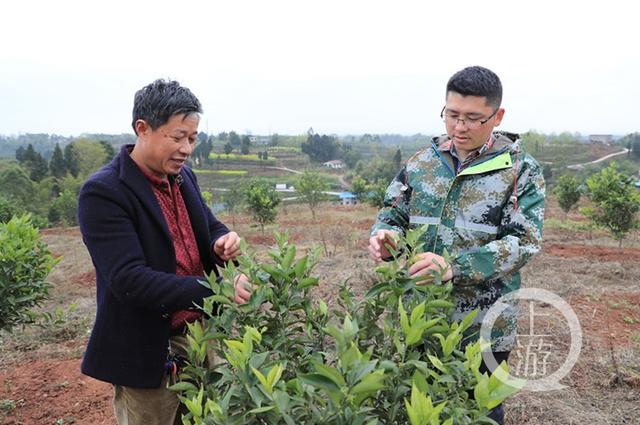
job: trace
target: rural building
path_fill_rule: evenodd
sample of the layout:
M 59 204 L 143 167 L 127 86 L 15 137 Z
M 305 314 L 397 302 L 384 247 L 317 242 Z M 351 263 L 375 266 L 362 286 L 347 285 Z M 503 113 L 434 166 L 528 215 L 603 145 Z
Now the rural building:
M 613 142 L 613 136 L 609 134 L 604 135 L 592 134 L 594 135 L 589 135 L 589 140 L 591 143 L 595 143 L 599 142 L 600 143 L 609 144 Z
M 351 205 L 356 205 L 357 203 L 357 199 L 355 195 L 353 193 L 349 192 L 341 192 L 339 195 L 340 201 L 340 205 L 348 206 Z
M 286 185 L 288 184 L 281 183 L 277 183 L 275 187 L 275 190 L 279 192 L 291 192 L 295 191 L 295 189 L 293 185 L 289 186 Z
M 334 169 L 340 169 L 344 168 L 344 165 L 342 161 L 340 160 L 332 160 L 323 163 L 323 166 Z

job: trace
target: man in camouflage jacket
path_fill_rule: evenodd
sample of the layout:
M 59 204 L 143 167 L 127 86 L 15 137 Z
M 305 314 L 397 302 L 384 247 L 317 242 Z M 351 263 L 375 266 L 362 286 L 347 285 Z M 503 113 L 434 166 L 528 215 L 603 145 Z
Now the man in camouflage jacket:
M 452 76 L 447 85 L 446 104 L 441 114 L 447 129 L 447 135 L 433 138 L 431 145 L 415 154 L 387 188 L 385 206 L 380 211 L 372 228 L 369 249 L 373 258 L 378 261 L 389 258 L 390 254 L 385 246 L 410 227 L 428 225 L 423 252 L 409 270 L 412 276 L 428 275 L 429 271 L 437 269 L 436 262 L 446 270 L 443 281 L 452 280 L 456 308 L 455 319 L 459 320 L 473 310 L 480 309 L 473 330 L 479 335 L 480 323 L 486 312 L 502 295 L 520 288 L 520 270 L 540 249 L 543 222 L 545 187 L 541 169 L 537 162 L 522 150 L 517 135 L 493 131 L 505 114 L 500 106 L 502 90 L 499 78 L 490 70 L 480 67 L 468 67 Z M 513 305 L 500 315 L 492 329 L 492 350 L 497 361 L 505 360 L 515 345 L 516 327 L 516 310 Z M 451 257 L 449 264 L 442 256 L 445 248 Z M 501 414 L 495 418 L 501 424 Z

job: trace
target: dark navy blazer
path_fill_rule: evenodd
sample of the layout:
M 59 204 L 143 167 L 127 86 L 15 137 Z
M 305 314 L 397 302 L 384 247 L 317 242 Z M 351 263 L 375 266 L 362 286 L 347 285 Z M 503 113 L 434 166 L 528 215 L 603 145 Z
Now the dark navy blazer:
M 82 372 L 97 379 L 119 385 L 142 388 L 159 387 L 163 376 L 170 330 L 169 317 L 172 312 L 193 307 L 195 303 L 201 305 L 203 298 L 211 295 L 211 291 L 197 282 L 203 277 L 177 276 L 175 253 L 172 240 L 160 206 L 147 179 L 128 154 L 129 146 L 124 146 L 118 156 L 86 181 L 80 192 L 78 214 L 81 232 L 96 270 L 97 284 L 97 312 L 94 326 L 82 364 Z M 229 232 L 228 228 L 214 217 L 202 199 L 195 175 L 189 168 L 183 167 L 180 173 L 182 181 L 180 189 L 188 211 L 203 265 L 206 273 L 215 272 L 218 260 L 213 251 L 213 243 L 221 236 Z

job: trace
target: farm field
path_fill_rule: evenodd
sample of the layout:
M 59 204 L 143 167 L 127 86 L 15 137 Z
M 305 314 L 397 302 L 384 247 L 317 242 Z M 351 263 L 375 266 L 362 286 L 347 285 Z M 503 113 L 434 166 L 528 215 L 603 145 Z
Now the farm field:
M 571 213 L 566 222 L 561 221 L 564 216 L 552 197 L 548 202 L 543 251 L 523 271 L 523 286 L 547 289 L 557 294 L 570 304 L 580 320 L 583 333 L 582 351 L 575 367 L 562 382 L 566 388 L 549 392 L 521 392 L 506 402 L 507 424 L 640 424 L 640 235 L 637 231 L 629 236 L 622 249 L 603 232 L 581 230 L 582 217 Z M 115 424 L 111 403 L 112 390 L 109 385 L 79 374 L 79 366 L 95 310 L 94 292 L 95 280 L 93 268 L 77 228 L 56 228 L 43 231 L 43 237 L 54 254 L 64 256 L 49 278 L 54 285 L 50 299 L 41 309 L 52 313 L 51 319 L 41 325 L 15 329 L 13 334 L 0 333 L 0 424 L 93 424 Z M 364 205 L 342 207 L 326 203 L 318 211 L 318 225 L 313 224 L 310 211 L 304 205 L 288 205 L 280 208 L 276 225 L 269 226 L 264 236 L 247 215 L 235 216 L 236 229 L 263 258 L 267 247 L 275 243 L 271 230 L 288 230 L 291 239 L 301 248 L 325 244 L 327 253 L 315 269 L 322 282 L 313 294 L 334 305 L 339 284 L 346 278 L 357 294 L 361 294 L 375 283 L 374 263 L 369 259 L 367 249 L 368 230 L 375 216 L 375 209 Z M 570 337 L 565 331 L 551 335 L 547 341 L 558 347 L 568 347 Z M 220 218 L 231 224 L 231 217 L 222 214 Z M 526 325 L 524 317 L 520 327 Z

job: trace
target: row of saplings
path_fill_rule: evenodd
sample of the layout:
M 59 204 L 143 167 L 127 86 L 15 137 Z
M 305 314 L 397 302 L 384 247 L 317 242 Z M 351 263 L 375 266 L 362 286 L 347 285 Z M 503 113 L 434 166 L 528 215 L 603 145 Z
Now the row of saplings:
M 190 325 L 188 359 L 180 374 L 180 380 L 174 387 L 189 411 L 182 418 L 184 424 L 324 424 L 347 425 L 372 424 L 462 424 L 495 423 L 487 417 L 488 412 L 517 390 L 494 377 L 479 373 L 481 350 L 480 341 L 460 349 L 464 331 L 472 324 L 473 313 L 459 323 L 452 322 L 451 284 L 417 285 L 408 275 L 406 263 L 410 263 L 412 255 L 420 251 L 419 231 L 412 231 L 398 248 L 410 253 L 407 261 L 399 259 L 377 268 L 379 283 L 358 300 L 344 282 L 340 290 L 337 309 L 331 312 L 322 300 L 312 300 L 310 290 L 319 283 L 311 274 L 319 255 L 314 249 L 297 259 L 296 248 L 282 235 L 277 235 L 278 248 L 268 251 L 273 263 L 256 262 L 252 255 L 244 255 L 238 267 L 255 285 L 250 303 L 240 306 L 233 303 L 232 279 L 237 271 L 233 266 L 223 271 L 224 278 L 219 283 L 210 277 L 208 284 L 215 293 L 201 306 L 209 318 L 205 322 Z M 440 284 L 440 275 L 434 274 L 433 280 Z M 220 359 L 211 364 L 212 356 Z

